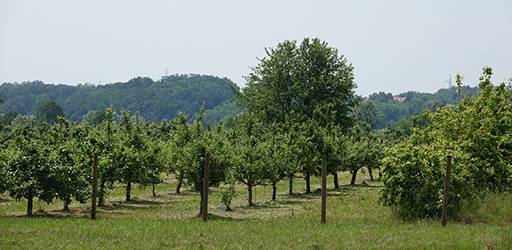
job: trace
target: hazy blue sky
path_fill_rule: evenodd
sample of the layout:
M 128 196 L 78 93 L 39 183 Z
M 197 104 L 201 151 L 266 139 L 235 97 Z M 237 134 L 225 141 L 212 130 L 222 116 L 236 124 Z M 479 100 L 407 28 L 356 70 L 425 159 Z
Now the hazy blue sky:
M 202 73 L 228 77 L 240 85 L 244 84 L 243 78 L 257 62 L 256 57 L 264 55 L 264 49 L 286 39 L 300 40 L 305 37 L 319 37 L 338 49 L 354 65 L 358 87 L 357 92 L 364 95 L 381 90 L 396 92 L 408 90 L 433 91 L 445 86 L 449 74 L 463 73 L 467 83 L 474 86 L 484 64 L 494 67 L 496 82 L 512 77 L 512 0 L 451 1 L 447 0 L 421 1 L 319 1 L 238 0 L 180 1 L 116 1 L 92 0 L 82 1 L 0 0 L 0 82 L 34 80 L 38 79 L 50 83 L 106 83 L 127 80 L 135 76 L 149 76 L 158 80 L 166 70 L 170 73 Z

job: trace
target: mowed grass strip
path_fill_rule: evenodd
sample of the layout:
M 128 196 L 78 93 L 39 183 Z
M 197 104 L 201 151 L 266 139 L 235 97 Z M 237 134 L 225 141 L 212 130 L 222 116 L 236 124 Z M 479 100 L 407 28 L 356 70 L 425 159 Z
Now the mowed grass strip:
M 210 222 L 204 223 L 196 217 L 199 207 L 199 194 L 187 189 L 181 195 L 174 194 L 174 182 L 170 181 L 157 186 L 157 197 L 152 197 L 150 188 L 137 188 L 133 190 L 135 201 L 128 203 L 123 202 L 123 185 L 118 186 L 110 192 L 106 208 L 99 209 L 98 221 L 87 220 L 88 204 L 71 203 L 72 212 L 61 212 L 61 201 L 49 204 L 36 202 L 34 208 L 37 215 L 34 219 L 24 217 L 26 201 L 16 202 L 4 195 L 0 200 L 0 249 L 34 248 L 85 249 L 127 249 L 170 248 L 193 249 L 202 248 L 249 249 L 446 249 L 512 249 L 512 226 L 490 215 L 478 216 L 475 223 L 469 224 L 453 221 L 444 229 L 437 220 L 424 220 L 413 222 L 404 222 L 394 217 L 390 210 L 378 203 L 380 182 L 370 182 L 365 174 L 360 174 L 358 182 L 366 181 L 370 186 L 344 186 L 339 190 L 330 190 L 328 200 L 328 225 L 320 225 L 320 195 L 314 194 L 304 195 L 304 181 L 298 177 L 294 184 L 296 195 L 287 196 L 287 181 L 280 182 L 278 201 L 271 202 L 271 188 L 267 186 L 258 186 L 255 191 L 256 207 L 248 207 L 246 189 L 242 184 L 237 186 L 238 195 L 233 204 L 234 211 L 226 213 L 221 205 L 217 189 L 212 189 L 210 203 Z M 340 179 L 344 183 L 348 183 L 349 175 L 343 172 Z M 314 177 L 312 190 L 320 186 L 319 179 Z M 481 210 L 486 212 L 491 211 L 485 206 Z M 506 216 L 505 213 L 493 216 Z

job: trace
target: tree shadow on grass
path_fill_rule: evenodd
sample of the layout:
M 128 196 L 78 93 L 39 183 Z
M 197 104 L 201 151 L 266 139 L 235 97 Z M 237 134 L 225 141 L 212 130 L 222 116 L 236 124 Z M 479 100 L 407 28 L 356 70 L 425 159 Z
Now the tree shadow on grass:
M 13 201 L 9 199 L 5 199 L 0 197 L 0 204 L 9 203 Z
M 237 218 L 228 216 L 223 216 L 215 214 L 210 214 L 209 212 L 208 216 L 208 220 L 217 221 L 242 221 L 245 219 L 241 218 Z
M 27 216 L 26 214 L 16 215 L 4 215 L 0 216 L 1 217 L 9 218 L 7 217 L 16 218 L 25 218 L 29 219 L 34 218 L 40 218 L 57 219 L 78 218 L 88 218 L 88 214 L 84 213 L 81 209 L 74 209 L 69 211 L 61 210 L 51 210 L 47 211 L 43 210 L 38 210 L 34 212 L 32 216 Z

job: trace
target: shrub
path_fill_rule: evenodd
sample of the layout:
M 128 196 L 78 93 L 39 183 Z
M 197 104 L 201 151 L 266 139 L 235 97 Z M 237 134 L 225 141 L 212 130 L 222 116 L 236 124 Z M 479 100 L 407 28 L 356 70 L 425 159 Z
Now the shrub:
M 224 187 L 222 188 L 220 193 L 221 199 L 222 204 L 225 205 L 226 209 L 226 211 L 232 211 L 231 207 L 232 201 L 236 196 L 237 195 L 234 185 L 229 185 L 228 187 Z

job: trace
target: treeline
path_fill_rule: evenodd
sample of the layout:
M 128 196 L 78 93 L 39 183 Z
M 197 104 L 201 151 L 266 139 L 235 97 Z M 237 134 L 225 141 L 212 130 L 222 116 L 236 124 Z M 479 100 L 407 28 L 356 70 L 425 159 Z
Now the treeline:
M 145 120 L 156 121 L 174 118 L 179 111 L 192 115 L 199 111 L 202 104 L 208 109 L 214 108 L 233 99 L 234 94 L 233 89 L 237 88 L 235 84 L 228 79 L 205 75 L 172 75 L 163 77 L 157 81 L 144 77 L 133 78 L 127 82 L 122 82 L 97 86 L 88 84 L 75 86 L 46 84 L 40 81 L 17 83 L 3 83 L 0 87 L 0 96 L 5 102 L 0 108 L 0 112 L 16 112 L 23 115 L 35 115 L 37 108 L 48 101 L 52 101 L 61 106 L 66 117 L 73 121 L 79 121 L 89 112 L 102 111 L 111 106 L 116 110 L 125 109 L 131 112 L 140 112 Z
M 401 120 L 408 118 L 425 110 L 433 110 L 459 101 L 461 96 L 466 97 L 470 97 L 476 95 L 478 91 L 478 87 L 461 86 L 461 88 L 453 87 L 439 90 L 435 93 L 423 93 L 411 91 L 395 95 L 388 93 L 382 92 L 371 94 L 368 98 L 376 107 L 379 118 L 376 125 L 376 128 L 383 128 Z
M 204 103 L 207 110 L 203 121 L 208 124 L 213 124 L 240 113 L 244 110 L 240 105 L 236 105 L 234 99 L 234 91 L 238 88 L 229 79 L 203 75 L 170 75 L 156 81 L 149 78 L 138 77 L 125 82 L 96 86 L 86 84 L 77 86 L 45 84 L 39 81 L 19 83 L 5 83 L 0 86 L 0 97 L 5 98 L 5 104 L 0 107 L 0 112 L 11 112 L 11 116 L 17 113 L 24 115 L 36 115 L 38 108 L 47 102 L 52 101 L 61 106 L 66 117 L 73 121 L 80 121 L 88 116 L 94 115 L 96 111 L 102 111 L 111 106 L 116 110 L 125 109 L 131 112 L 140 112 L 143 119 L 153 121 L 169 120 L 174 118 L 178 112 L 183 112 L 189 115 L 195 114 Z M 448 89 L 442 89 L 434 93 L 407 92 L 394 96 L 405 98 L 401 101 L 397 101 L 391 93 L 380 92 L 370 95 L 367 99 L 374 104 L 377 114 L 375 129 L 380 129 L 412 116 L 426 110 L 432 110 L 459 101 L 459 94 L 456 87 Z M 473 96 L 477 93 L 478 88 L 463 86 L 461 92 L 463 96 Z

